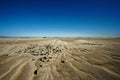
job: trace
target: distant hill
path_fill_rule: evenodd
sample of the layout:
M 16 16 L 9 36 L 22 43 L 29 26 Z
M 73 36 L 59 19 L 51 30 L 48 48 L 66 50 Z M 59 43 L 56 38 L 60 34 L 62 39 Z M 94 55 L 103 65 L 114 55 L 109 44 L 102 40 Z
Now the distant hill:
M 0 34 L 0 38 L 10 38 L 7 36 L 1 36 Z
M 0 34 L 0 38 L 39 38 L 37 37 L 28 37 L 26 36 L 22 37 L 10 36 L 1 36 Z

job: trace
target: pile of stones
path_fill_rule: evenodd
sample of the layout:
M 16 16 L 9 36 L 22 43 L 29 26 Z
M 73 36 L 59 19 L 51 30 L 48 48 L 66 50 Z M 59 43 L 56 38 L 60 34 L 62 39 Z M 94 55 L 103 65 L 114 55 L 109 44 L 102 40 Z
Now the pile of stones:
M 29 46 L 24 49 L 22 49 L 16 52 L 16 53 L 21 54 L 30 54 L 34 56 L 40 56 L 38 55 L 42 56 L 46 55 L 59 53 L 63 51 L 62 50 L 58 44 L 58 46 L 50 45 L 51 44 L 45 45 L 41 45 L 43 46 L 36 44 L 30 44 Z

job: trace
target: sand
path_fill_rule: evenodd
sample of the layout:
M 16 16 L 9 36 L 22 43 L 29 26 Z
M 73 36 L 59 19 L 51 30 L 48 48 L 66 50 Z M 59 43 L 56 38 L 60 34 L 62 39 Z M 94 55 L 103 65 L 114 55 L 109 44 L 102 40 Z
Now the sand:
M 120 39 L 118 38 L 68 38 L 0 38 L 0 80 L 120 80 Z

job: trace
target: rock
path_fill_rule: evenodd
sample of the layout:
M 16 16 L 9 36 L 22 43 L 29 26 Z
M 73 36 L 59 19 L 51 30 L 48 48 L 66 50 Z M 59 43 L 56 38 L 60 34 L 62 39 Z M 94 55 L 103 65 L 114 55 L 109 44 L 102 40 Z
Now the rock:
M 47 59 L 47 57 L 42 57 L 45 59 Z
M 35 59 L 32 59 L 33 62 Z
M 35 69 L 34 74 L 37 75 L 37 70 L 36 71 Z
M 42 67 L 42 65 L 38 65 L 41 67 Z
M 43 61 L 41 57 L 39 60 L 42 61 Z
M 62 60 L 61 63 L 65 63 L 66 62 Z
M 49 59 L 46 61 L 49 62 Z
M 49 59 L 52 59 L 52 57 L 49 57 Z

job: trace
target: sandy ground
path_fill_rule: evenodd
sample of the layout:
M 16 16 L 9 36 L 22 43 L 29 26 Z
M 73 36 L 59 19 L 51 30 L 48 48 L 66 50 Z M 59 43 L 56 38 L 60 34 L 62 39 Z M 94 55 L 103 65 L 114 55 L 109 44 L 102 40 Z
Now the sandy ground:
M 0 80 L 120 80 L 120 39 L 104 38 L 0 38 Z

